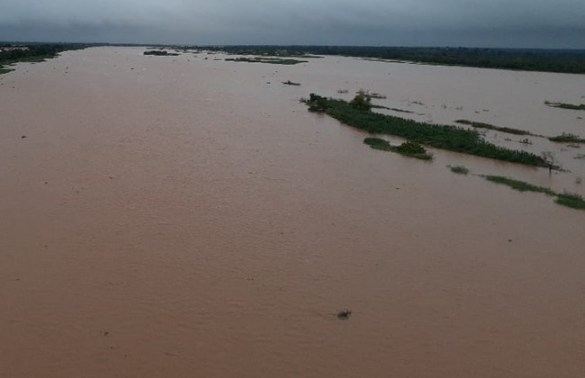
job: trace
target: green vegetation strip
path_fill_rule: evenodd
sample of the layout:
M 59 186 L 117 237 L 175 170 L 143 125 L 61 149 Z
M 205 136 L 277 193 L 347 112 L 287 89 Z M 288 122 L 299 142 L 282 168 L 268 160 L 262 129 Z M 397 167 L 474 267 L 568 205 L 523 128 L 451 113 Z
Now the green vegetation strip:
M 565 133 L 562 134 L 562 135 L 554 137 L 550 137 L 549 140 L 553 142 L 562 143 L 585 143 L 585 139 L 573 134 Z
M 555 202 L 560 205 L 572 208 L 581 210 L 585 210 L 585 199 L 581 196 L 574 194 L 563 193 L 565 194 L 558 194 Z
M 562 103 L 557 103 L 553 102 L 545 101 L 545 103 L 547 106 L 564 109 L 575 110 L 585 110 L 585 104 L 576 105 L 572 104 Z
M 276 64 L 285 65 L 293 65 L 301 63 L 305 63 L 308 62 L 304 60 L 292 59 L 288 59 L 268 57 L 255 57 L 251 58 L 243 57 L 237 58 L 226 58 L 225 61 L 239 62 L 258 63 Z
M 345 124 L 368 132 L 372 134 L 384 134 L 398 136 L 419 144 L 441 149 L 510 162 L 534 166 L 547 167 L 551 165 L 544 158 L 528 152 L 508 149 L 484 141 L 476 131 L 452 126 L 423 123 L 394 116 L 371 112 L 371 106 L 368 100 L 357 96 L 351 103 L 341 100 L 326 98 L 312 93 L 309 99 L 304 101 L 309 107 L 309 111 L 323 112 Z
M 514 190 L 521 192 L 527 192 L 542 193 L 555 198 L 555 203 L 567 207 L 580 210 L 585 210 L 585 198 L 577 194 L 565 193 L 558 193 L 549 188 L 538 186 L 518 180 L 502 176 L 490 175 L 477 175 L 493 183 L 510 187 Z M 470 170 L 463 166 L 447 166 L 451 171 L 458 174 L 468 175 Z
M 496 184 L 505 185 L 515 190 L 522 192 L 532 192 L 543 193 L 555 197 L 556 193 L 550 189 L 533 185 L 522 181 L 511 179 L 506 177 L 500 176 L 486 175 L 488 176 L 483 176 L 485 179 Z
M 163 50 L 153 50 L 151 51 L 146 51 L 142 54 L 149 56 L 147 55 L 154 56 L 179 56 L 179 54 L 177 53 L 170 52 Z
M 376 138 L 364 138 L 364 143 L 368 145 L 372 148 L 377 150 L 394 152 L 409 157 L 411 157 L 423 160 L 432 160 L 432 156 L 420 145 L 416 143 L 410 142 L 406 142 L 399 146 L 393 146 L 388 142 L 382 139 Z
M 461 124 L 467 125 L 475 128 L 479 128 L 493 130 L 506 133 L 517 135 L 534 135 L 527 131 L 506 127 L 501 127 L 492 125 L 485 123 L 466 120 L 457 120 L 454 122 Z
M 548 188 L 538 186 L 501 176 L 494 176 L 488 175 L 483 177 L 489 181 L 492 182 L 510 187 L 515 190 L 522 192 L 530 192 L 543 193 L 547 195 L 556 197 L 555 201 L 557 204 L 575 209 L 585 210 L 585 199 L 581 196 L 577 194 L 565 193 L 557 193 Z

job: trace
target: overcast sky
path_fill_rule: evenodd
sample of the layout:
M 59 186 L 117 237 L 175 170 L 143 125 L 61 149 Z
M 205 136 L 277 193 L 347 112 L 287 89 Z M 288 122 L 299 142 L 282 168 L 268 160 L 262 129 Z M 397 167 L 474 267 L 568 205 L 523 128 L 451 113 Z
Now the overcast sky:
M 0 0 L 0 40 L 148 43 L 213 44 L 308 44 L 462 46 L 572 48 L 585 48 L 585 0 L 212 0 Z

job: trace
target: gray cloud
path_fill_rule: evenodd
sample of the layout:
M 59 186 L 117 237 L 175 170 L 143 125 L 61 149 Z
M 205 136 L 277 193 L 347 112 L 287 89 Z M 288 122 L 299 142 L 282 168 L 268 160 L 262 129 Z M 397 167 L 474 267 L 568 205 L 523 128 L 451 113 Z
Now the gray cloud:
M 585 48 L 585 1 L 581 0 L 364 0 L 218 0 L 212 1 L 190 0 L 40 0 L 33 1 L 12 0 L 0 0 L 0 39 L 11 40 L 111 42 L 157 43 L 296 44 L 436 45 L 471 46 L 534 47 Z

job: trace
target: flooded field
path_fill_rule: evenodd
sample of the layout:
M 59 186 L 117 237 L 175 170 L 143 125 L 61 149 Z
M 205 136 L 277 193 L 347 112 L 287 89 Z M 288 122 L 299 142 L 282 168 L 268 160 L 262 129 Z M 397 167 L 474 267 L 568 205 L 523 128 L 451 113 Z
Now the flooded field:
M 516 128 L 547 136 L 569 133 L 585 136 L 585 112 L 546 107 L 544 101 L 584 103 L 585 76 L 379 62 L 331 56 L 292 66 L 224 61 L 225 56 L 189 53 L 178 56 L 144 56 L 141 48 L 95 48 L 71 52 L 41 64 L 20 64 L 14 72 L 0 76 L 0 350 L 0 377 L 191 377 L 195 376 L 480 377 L 580 377 L 585 369 L 585 212 L 560 206 L 543 194 L 517 192 L 473 175 L 455 175 L 445 166 L 463 164 L 474 173 L 507 176 L 566 192 L 585 194 L 585 158 L 585 145 L 571 147 L 530 136 L 531 145 L 519 143 L 524 137 L 488 131 L 485 138 L 500 145 L 541 153 L 549 150 L 564 172 L 533 168 L 433 149 L 434 161 L 426 162 L 373 150 L 363 144 L 364 134 L 321 114 L 309 113 L 299 99 L 314 93 L 349 99 L 361 88 L 388 96 L 375 103 L 414 112 L 395 115 L 448 124 L 463 119 Z M 336 314 L 347 307 L 353 314 L 341 321 Z M 301 86 L 282 85 L 288 79 Z

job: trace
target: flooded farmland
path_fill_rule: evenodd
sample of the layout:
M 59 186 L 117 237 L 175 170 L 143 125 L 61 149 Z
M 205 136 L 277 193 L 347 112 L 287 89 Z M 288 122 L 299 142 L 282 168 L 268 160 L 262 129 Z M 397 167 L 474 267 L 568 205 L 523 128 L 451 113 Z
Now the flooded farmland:
M 563 207 L 540 193 L 521 193 L 472 175 L 454 175 L 446 165 L 464 165 L 476 174 L 501 175 L 585 196 L 585 145 L 556 144 L 542 137 L 525 137 L 486 130 L 486 139 L 499 145 L 538 153 L 549 152 L 563 171 L 529 167 L 433 149 L 434 161 L 427 162 L 373 150 L 363 144 L 366 134 L 322 114 L 309 113 L 299 99 L 313 93 L 350 100 L 360 88 L 385 95 L 374 103 L 413 113 L 380 112 L 449 125 L 461 119 L 520 129 L 548 137 L 569 133 L 585 137 L 585 112 L 547 107 L 544 101 L 584 103 L 585 76 L 383 62 L 331 56 L 292 66 L 225 61 L 223 55 L 189 51 L 178 56 L 144 56 L 142 48 L 103 47 L 62 53 L 59 58 L 36 64 L 23 63 L 0 78 L 0 213 L 0 377 L 196 376 L 481 377 L 579 377 L 585 370 L 585 211 Z M 352 310 L 347 320 L 336 316 L 343 308 Z M 282 85 L 287 79 L 301 86 Z

